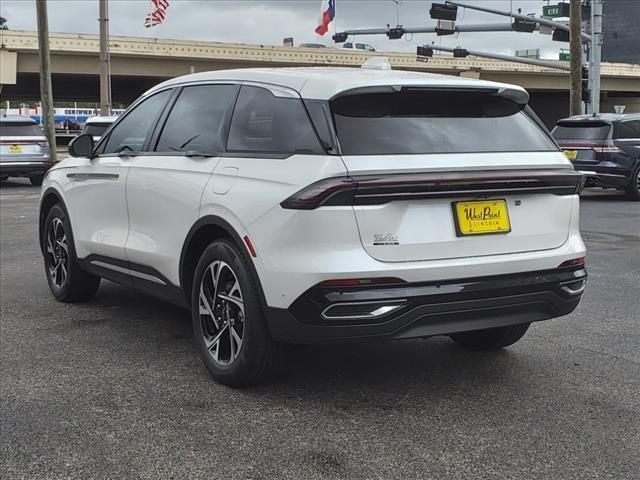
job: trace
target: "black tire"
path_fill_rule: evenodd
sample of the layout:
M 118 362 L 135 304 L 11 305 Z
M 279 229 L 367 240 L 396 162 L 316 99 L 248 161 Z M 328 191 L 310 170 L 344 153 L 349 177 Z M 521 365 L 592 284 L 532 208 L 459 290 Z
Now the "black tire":
M 37 174 L 39 175 L 34 175 L 30 177 L 29 176 L 30 181 L 33 186 L 41 186 L 43 182 L 44 176 L 44 174 Z
M 0 181 L 5 181 L 9 179 L 9 176 L 0 176 Z
M 630 184 L 626 187 L 626 195 L 628 199 L 636 201 L 640 201 L 640 160 L 632 172 Z
M 203 251 L 195 270 L 191 302 L 194 337 L 199 354 L 212 377 L 219 383 L 233 387 L 241 387 L 268 382 L 277 376 L 286 356 L 287 345 L 276 342 L 272 339 L 265 322 L 263 306 L 247 261 L 235 244 L 230 241 L 222 239 L 213 242 Z M 201 303 L 201 291 L 205 297 Z
M 47 216 L 44 224 L 43 247 L 45 271 L 50 289 L 56 299 L 63 302 L 83 302 L 93 298 L 99 286 L 100 278 L 85 272 L 79 267 L 75 251 L 71 226 L 66 211 L 59 203 L 52 207 Z M 66 242 L 66 249 L 61 245 Z M 61 242 L 64 237 L 65 242 Z
M 512 326 L 458 333 L 450 336 L 454 341 L 465 348 L 472 350 L 496 350 L 506 347 L 515 343 L 523 337 L 531 324 L 527 323 Z

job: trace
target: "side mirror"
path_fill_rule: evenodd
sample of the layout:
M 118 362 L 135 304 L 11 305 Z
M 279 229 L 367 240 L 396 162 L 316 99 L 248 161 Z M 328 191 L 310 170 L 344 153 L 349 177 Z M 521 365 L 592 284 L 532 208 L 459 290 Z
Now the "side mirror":
M 91 157 L 94 149 L 94 142 L 92 134 L 84 134 L 78 136 L 71 140 L 68 148 L 69 154 L 73 157 Z

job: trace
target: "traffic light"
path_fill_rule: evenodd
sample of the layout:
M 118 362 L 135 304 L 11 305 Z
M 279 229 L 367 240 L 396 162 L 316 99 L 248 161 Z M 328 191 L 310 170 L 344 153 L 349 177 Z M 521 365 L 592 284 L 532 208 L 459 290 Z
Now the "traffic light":
M 583 102 L 588 103 L 590 102 L 589 78 L 589 71 L 587 67 L 583 66 L 581 72 L 582 99 Z
M 433 57 L 434 51 L 430 46 L 418 46 L 417 49 L 417 59 L 415 59 L 419 62 L 428 62 L 429 57 Z
M 442 20 L 455 21 L 457 17 L 457 6 L 453 5 L 443 4 L 437 3 L 433 3 L 429 12 L 431 19 Z
M 454 58 L 464 58 L 468 56 L 469 54 L 468 50 L 465 49 L 460 47 L 456 47 L 453 51 L 453 54 Z
M 565 42 L 569 42 L 570 40 L 570 36 L 569 31 L 561 29 L 555 28 L 554 28 L 552 36 L 552 40 L 556 41 Z
M 345 43 L 348 37 L 347 33 L 343 32 L 339 32 L 339 33 L 334 34 L 332 38 L 333 39 L 335 43 Z
M 531 33 L 536 30 L 536 23 L 516 18 L 512 24 L 512 31 Z
M 387 35 L 390 40 L 397 39 L 401 39 L 405 32 L 401 25 L 393 28 L 389 28 L 387 32 Z

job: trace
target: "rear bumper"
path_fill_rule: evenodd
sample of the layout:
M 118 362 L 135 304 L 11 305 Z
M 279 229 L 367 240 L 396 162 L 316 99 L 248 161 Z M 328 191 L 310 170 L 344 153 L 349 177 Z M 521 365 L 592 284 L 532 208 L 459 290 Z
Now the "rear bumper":
M 272 335 L 276 340 L 300 343 L 317 343 L 358 340 L 395 339 L 426 337 L 540 321 L 568 314 L 577 307 L 586 283 L 587 274 L 584 267 L 572 268 L 430 283 L 415 283 L 343 288 L 339 289 L 316 286 L 307 291 L 287 309 L 267 307 L 267 321 Z M 386 305 L 388 313 L 366 317 L 361 315 L 369 303 L 376 312 L 383 311 Z M 332 305 L 340 305 L 341 317 L 327 318 L 327 313 Z M 352 315 L 348 314 L 348 308 L 353 308 Z
M 631 180 L 631 171 L 611 163 L 609 162 L 605 165 L 584 165 L 576 164 L 575 169 L 587 177 L 585 186 L 586 188 L 595 187 L 612 187 L 617 188 L 626 187 Z
M 8 160 L 3 159 L 0 163 L 0 176 L 29 176 L 44 173 L 54 165 L 50 158 L 34 157 L 36 158 L 27 158 L 19 160 Z

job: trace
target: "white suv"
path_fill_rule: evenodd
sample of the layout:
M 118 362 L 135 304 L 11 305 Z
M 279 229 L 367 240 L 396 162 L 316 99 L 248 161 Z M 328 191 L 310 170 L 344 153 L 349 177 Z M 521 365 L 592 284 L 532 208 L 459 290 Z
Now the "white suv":
M 91 135 L 78 136 L 70 147 L 71 156 L 50 170 L 43 186 L 40 213 L 40 239 L 48 281 L 55 298 L 67 302 L 88 300 L 95 294 L 101 277 L 160 297 L 192 310 L 195 341 L 206 366 L 216 380 L 235 387 L 262 381 L 275 375 L 289 344 L 447 336 L 472 350 L 507 347 L 522 337 L 530 323 L 567 314 L 576 308 L 585 286 L 584 245 L 579 232 L 579 196 L 583 180 L 529 108 L 527 92 L 516 86 L 434 74 L 343 68 L 284 68 L 231 70 L 201 73 L 169 80 L 148 91 L 123 114 L 95 147 Z

